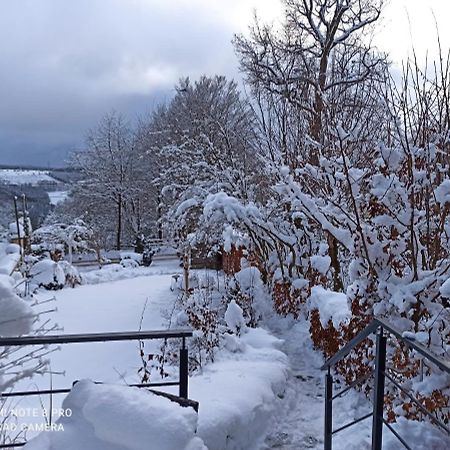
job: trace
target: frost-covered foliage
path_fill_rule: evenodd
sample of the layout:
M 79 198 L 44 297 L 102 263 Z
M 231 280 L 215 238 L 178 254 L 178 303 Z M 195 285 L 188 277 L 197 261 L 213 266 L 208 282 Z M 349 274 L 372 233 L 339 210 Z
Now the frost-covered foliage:
M 165 214 L 165 220 L 170 234 L 185 236 L 194 229 L 201 211 L 202 202 L 209 194 L 224 191 L 241 198 L 253 198 L 258 187 L 255 182 L 257 162 L 252 155 L 255 144 L 255 136 L 253 130 L 253 116 L 248 102 L 243 99 L 235 82 L 227 81 L 224 76 L 202 77 L 193 84 L 189 79 L 182 80 L 177 88 L 177 93 L 167 107 L 158 111 L 149 126 L 149 141 L 159 156 L 161 163 L 161 172 L 158 182 L 161 188 L 161 206 Z
M 80 253 L 93 251 L 92 244 L 94 231 L 86 225 L 81 219 L 77 219 L 72 223 L 68 224 L 64 223 L 52 223 L 41 227 L 35 230 L 32 235 L 32 249 L 34 253 L 49 252 L 54 255 L 58 254 L 62 257 L 67 255 L 71 263 L 72 252 Z
M 28 273 L 31 292 L 34 291 L 41 287 L 48 290 L 58 290 L 64 288 L 65 285 L 73 287 L 76 285 L 81 283 L 81 276 L 76 268 L 66 261 L 60 261 L 56 262 L 50 259 L 43 259 L 35 262 L 31 267 Z
M 270 298 L 262 281 L 260 272 L 254 267 L 247 267 L 231 276 L 207 271 L 195 273 L 190 279 L 189 283 L 191 287 L 188 293 L 183 290 L 184 286 L 180 278 L 175 288 L 178 292 L 178 299 L 170 318 L 170 325 L 178 327 L 191 327 L 194 331 L 193 337 L 189 342 L 190 370 L 194 372 L 205 367 L 209 363 L 215 361 L 220 349 L 225 348 L 231 351 L 237 351 L 239 346 L 235 338 L 245 334 L 248 327 L 253 328 L 257 327 L 263 317 L 267 316 L 272 309 Z M 164 377 L 168 374 L 166 368 L 172 362 L 178 358 L 178 344 L 167 340 L 161 348 L 161 352 L 153 354 L 148 358 L 141 348 L 142 368 L 138 371 L 141 377 L 146 383 L 152 376 L 153 371 Z
M 340 2 L 330 3 L 329 8 L 320 9 L 319 2 L 286 2 L 286 20 L 282 34 L 256 24 L 250 39 L 238 38 L 237 48 L 260 112 L 262 143 L 259 153 L 265 164 L 263 169 L 272 183 L 269 200 L 252 202 L 224 191 L 209 194 L 204 201 L 201 223 L 221 225 L 224 250 L 233 246 L 246 248 L 252 264 L 260 268 L 271 287 L 277 312 L 298 316 L 308 298 L 315 299 L 315 286 L 346 292 L 351 316 L 342 323 L 317 307 L 310 311 L 313 337 L 317 337 L 316 344 L 328 357 L 358 332 L 375 316 L 387 317 L 397 327 L 411 332 L 435 353 L 445 357 L 450 347 L 450 310 L 447 286 L 442 284 L 450 277 L 449 213 L 450 209 L 448 99 L 449 73 L 444 64 L 422 71 L 412 63 L 406 65 L 403 82 L 398 84 L 391 80 L 384 59 L 362 44 L 362 32 L 378 18 L 380 5 L 350 1 L 345 9 Z M 420 397 L 429 408 L 448 421 L 448 412 L 444 407 L 449 398 L 448 378 L 440 379 L 435 369 L 427 366 L 428 388 Z M 419 363 L 416 356 L 400 345 L 392 351 L 393 370 L 399 379 L 412 379 L 413 390 L 419 387 Z M 368 368 L 372 355 L 367 343 L 339 369 L 348 382 Z M 400 414 L 418 419 L 418 411 L 407 402 L 401 412 L 397 406 L 400 397 L 388 393 L 393 406 L 390 419 Z M 337 20 L 336 27 L 325 26 L 328 20 Z

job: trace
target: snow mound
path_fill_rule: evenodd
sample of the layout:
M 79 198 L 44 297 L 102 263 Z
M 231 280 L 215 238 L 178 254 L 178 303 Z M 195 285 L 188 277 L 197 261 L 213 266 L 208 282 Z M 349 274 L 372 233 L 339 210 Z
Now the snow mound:
M 200 403 L 199 411 L 198 434 L 203 440 L 209 450 L 252 450 L 261 449 L 269 425 L 282 407 L 282 403 L 280 399 L 284 396 L 288 374 L 288 361 L 286 355 L 277 349 L 283 342 L 261 328 L 249 329 L 243 336 L 238 338 L 242 351 L 237 353 L 221 352 L 214 363 L 205 367 L 201 375 L 192 377 L 190 381 L 190 396 Z
M 0 336 L 17 336 L 27 334 L 31 331 L 32 323 L 34 317 L 31 307 L 14 293 L 13 286 L 13 279 L 5 275 L 0 275 Z
M 195 436 L 197 421 L 197 413 L 191 408 L 180 407 L 177 403 L 142 389 L 113 385 L 98 385 L 86 379 L 77 383 L 63 402 L 63 409 L 72 413 L 60 418 L 57 423 L 65 429 L 44 432 L 23 447 L 27 450 L 81 450 L 207 450 L 200 438 Z
M 348 305 L 347 296 L 343 293 L 339 293 L 327 290 L 320 286 L 316 286 L 312 288 L 310 297 L 308 303 L 308 307 L 310 311 L 315 309 L 319 310 L 320 319 L 322 327 L 326 327 L 331 318 L 334 327 L 338 328 L 342 323 L 346 323 L 351 317 L 351 312 Z
M 17 265 L 20 260 L 21 255 L 20 254 L 20 249 L 19 245 L 15 244 L 0 244 L 0 274 L 10 275 Z

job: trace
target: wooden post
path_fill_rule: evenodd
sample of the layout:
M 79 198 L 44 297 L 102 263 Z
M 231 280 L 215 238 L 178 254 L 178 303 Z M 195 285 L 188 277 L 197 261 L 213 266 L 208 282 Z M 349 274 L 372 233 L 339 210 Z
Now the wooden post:
M 186 295 L 189 295 L 189 277 L 190 257 L 190 251 L 189 247 L 185 247 L 183 258 L 183 262 L 184 282 L 184 289 L 186 293 Z
M 21 238 L 20 227 L 18 210 L 17 201 L 17 196 L 14 196 L 14 201 L 15 215 L 16 221 L 17 233 L 18 243 L 20 247 L 20 252 L 22 258 L 23 255 L 23 251 Z

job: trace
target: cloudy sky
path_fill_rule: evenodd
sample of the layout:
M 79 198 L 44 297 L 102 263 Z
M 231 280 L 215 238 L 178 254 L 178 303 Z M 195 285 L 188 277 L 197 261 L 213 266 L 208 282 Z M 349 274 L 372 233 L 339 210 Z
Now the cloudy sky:
M 85 131 L 96 124 L 104 113 L 113 109 L 123 112 L 132 119 L 151 110 L 156 104 L 173 96 L 173 86 L 180 76 L 195 78 L 202 74 L 224 74 L 234 78 L 239 76 L 237 65 L 231 42 L 234 33 L 245 32 L 255 8 L 264 20 L 271 21 L 280 16 L 279 0 L 0 0 L 0 164 L 17 164 L 62 165 L 69 150 L 82 146 Z M 445 29 L 445 19 L 450 11 L 444 0 L 390 0 L 376 43 L 389 52 L 397 63 L 407 56 L 412 40 L 420 55 L 424 55 L 426 49 L 435 47 L 435 28 L 433 12 L 440 26 L 442 44 L 445 49 L 450 48 L 450 32 Z

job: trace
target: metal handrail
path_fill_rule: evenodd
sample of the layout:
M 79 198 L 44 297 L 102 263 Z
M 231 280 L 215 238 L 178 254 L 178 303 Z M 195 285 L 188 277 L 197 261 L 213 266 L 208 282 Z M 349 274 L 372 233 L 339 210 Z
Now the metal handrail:
M 379 318 L 375 318 L 369 324 L 332 357 L 326 361 L 320 370 L 325 370 L 335 365 L 348 355 L 355 347 L 371 335 L 375 333 L 380 327 L 384 329 L 402 341 L 438 366 L 442 370 L 450 374 L 450 362 L 447 361 L 437 356 L 424 346 L 409 337 L 403 336 L 403 333 L 395 328 L 385 320 Z
M 95 333 L 57 335 L 35 336 L 5 337 L 0 337 L 0 347 L 12 346 L 21 347 L 39 345 L 45 345 L 80 343 L 105 342 L 111 342 L 135 340 L 144 340 L 161 339 L 178 338 L 182 339 L 182 344 L 180 349 L 179 372 L 179 377 L 178 381 L 172 381 L 156 383 L 147 383 L 132 385 L 136 387 L 148 387 L 179 386 L 179 397 L 183 399 L 188 399 L 188 350 L 186 346 L 186 338 L 193 337 L 193 330 L 182 329 L 180 330 L 163 330 Z M 0 393 L 0 398 L 29 396 L 32 395 L 46 395 L 68 393 L 72 389 L 52 389 L 48 390 Z M 21 447 L 26 445 L 26 441 L 21 443 L 1 444 L 0 449 L 7 448 Z
M 39 345 L 48 345 L 74 343 L 99 342 L 125 341 L 132 340 L 142 340 L 168 338 L 183 338 L 192 337 L 193 334 L 191 330 L 183 329 L 185 330 L 164 330 L 117 332 L 77 334 L 57 335 L 35 336 L 5 337 L 0 337 L 0 346 L 16 346 Z
M 320 370 L 327 370 L 325 381 L 325 427 L 324 446 L 325 450 L 331 450 L 333 435 L 371 416 L 373 417 L 372 428 L 372 450 L 382 450 L 382 428 L 384 424 L 393 433 L 406 449 L 411 449 L 406 442 L 383 418 L 385 378 L 391 382 L 414 402 L 419 408 L 424 413 L 443 430 L 450 434 L 450 429 L 433 416 L 413 395 L 408 392 L 386 372 L 386 350 L 387 340 L 384 331 L 392 335 L 405 344 L 433 363 L 444 372 L 450 374 L 450 362 L 436 355 L 413 338 L 405 335 L 383 319 L 375 318 L 370 323 L 322 366 Z M 360 378 L 333 396 L 333 378 L 331 374 L 331 368 L 344 359 L 354 348 L 372 335 L 376 334 L 375 370 Z M 374 391 L 373 412 L 351 422 L 335 430 L 332 427 L 332 401 L 341 396 L 352 388 L 369 378 L 373 374 L 374 376 Z

